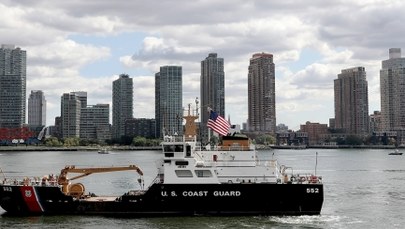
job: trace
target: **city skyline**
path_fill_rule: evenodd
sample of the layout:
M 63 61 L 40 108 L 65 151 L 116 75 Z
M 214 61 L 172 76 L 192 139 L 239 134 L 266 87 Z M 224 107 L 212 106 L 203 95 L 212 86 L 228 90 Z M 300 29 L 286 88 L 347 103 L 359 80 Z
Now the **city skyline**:
M 47 124 L 53 123 L 54 117 L 60 115 L 60 96 L 63 92 L 80 90 L 89 92 L 89 104 L 109 103 L 111 108 L 111 82 L 124 72 L 134 78 L 134 88 L 139 88 L 134 94 L 134 118 L 154 118 L 154 108 L 149 106 L 154 100 L 154 74 L 159 66 L 170 65 L 183 66 L 183 98 L 185 106 L 199 96 L 200 61 L 210 53 L 215 52 L 224 59 L 226 119 L 230 115 L 232 123 L 242 124 L 247 118 L 247 78 L 249 59 L 252 54 L 262 52 L 273 54 L 276 67 L 276 108 L 277 124 L 283 123 L 296 130 L 307 121 L 325 123 L 334 115 L 333 80 L 340 70 L 362 65 L 366 69 L 369 87 L 369 115 L 380 108 L 380 95 L 379 72 L 381 68 L 381 61 L 387 59 L 388 49 L 394 47 L 403 48 L 401 38 L 405 31 L 401 24 L 405 3 L 376 1 L 333 1 L 323 2 L 313 1 L 300 3 L 287 1 L 279 2 L 244 1 L 238 2 L 221 1 L 221 3 L 206 1 L 191 4 L 183 1 L 174 1 L 157 4 L 153 1 L 137 2 L 118 1 L 113 3 L 95 1 L 90 3 L 72 2 L 68 3 L 41 0 L 32 2 L 12 2 L 0 3 L 3 34 L 1 43 L 6 44 L 12 43 L 27 51 L 27 91 L 43 90 L 47 98 Z M 172 4 L 178 6 L 172 11 L 166 11 Z

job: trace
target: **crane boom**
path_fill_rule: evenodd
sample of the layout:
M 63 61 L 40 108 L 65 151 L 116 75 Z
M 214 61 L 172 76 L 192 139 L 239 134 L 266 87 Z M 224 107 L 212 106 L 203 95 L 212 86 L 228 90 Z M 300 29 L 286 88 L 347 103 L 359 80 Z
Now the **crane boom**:
M 68 194 L 69 193 L 68 188 L 70 179 L 71 180 L 75 180 L 89 175 L 95 173 L 101 173 L 110 172 L 123 171 L 134 170 L 141 176 L 143 176 L 143 173 L 140 168 L 135 165 L 124 166 L 106 167 L 101 167 L 81 168 L 77 168 L 73 165 L 69 166 L 65 166 L 65 168 L 61 170 L 61 172 L 58 179 L 58 185 L 62 185 L 62 189 L 64 193 Z M 70 178 L 67 177 L 68 173 L 80 173 L 80 175 Z

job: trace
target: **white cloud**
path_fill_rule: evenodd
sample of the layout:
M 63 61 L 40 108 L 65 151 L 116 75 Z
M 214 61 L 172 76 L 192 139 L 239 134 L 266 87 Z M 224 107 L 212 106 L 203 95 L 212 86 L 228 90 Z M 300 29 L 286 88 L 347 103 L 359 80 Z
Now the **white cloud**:
M 105 47 L 96 47 L 92 45 L 84 44 L 79 44 L 73 41 L 68 39 L 58 38 L 54 42 L 35 46 L 26 48 L 29 49 L 28 59 L 32 65 L 43 65 L 50 66 L 58 68 L 72 68 L 78 70 L 85 65 L 89 64 L 98 60 L 109 57 L 110 53 L 109 48 Z

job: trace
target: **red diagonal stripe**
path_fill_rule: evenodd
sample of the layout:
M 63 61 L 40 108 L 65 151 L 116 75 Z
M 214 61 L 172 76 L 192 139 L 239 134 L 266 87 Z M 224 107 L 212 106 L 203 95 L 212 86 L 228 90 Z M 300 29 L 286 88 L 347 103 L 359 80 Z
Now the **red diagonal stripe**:
M 20 190 L 24 200 L 27 205 L 29 210 L 32 212 L 43 212 L 43 210 L 37 198 L 35 190 L 33 186 L 21 186 Z

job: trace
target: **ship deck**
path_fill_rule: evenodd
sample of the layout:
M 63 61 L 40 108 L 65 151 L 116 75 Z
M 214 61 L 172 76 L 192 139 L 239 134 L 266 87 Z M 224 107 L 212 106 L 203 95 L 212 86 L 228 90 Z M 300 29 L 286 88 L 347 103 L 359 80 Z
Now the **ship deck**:
M 88 197 L 83 199 L 84 201 L 93 202 L 99 202 L 110 201 L 114 201 L 119 197 L 117 196 L 99 196 L 95 197 Z

